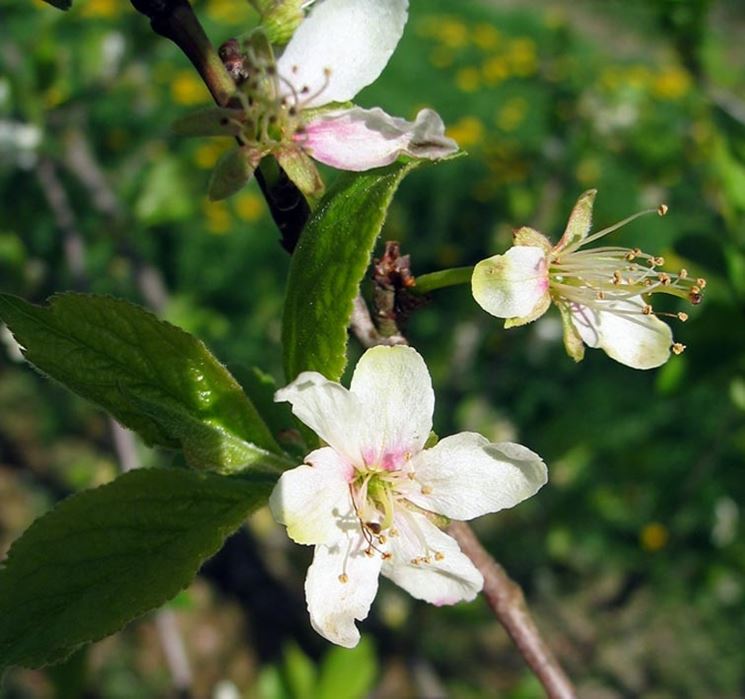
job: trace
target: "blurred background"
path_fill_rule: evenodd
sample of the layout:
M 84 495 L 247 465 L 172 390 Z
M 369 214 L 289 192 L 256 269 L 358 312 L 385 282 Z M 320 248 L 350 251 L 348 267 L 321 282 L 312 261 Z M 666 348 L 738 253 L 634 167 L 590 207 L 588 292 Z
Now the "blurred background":
M 689 349 L 657 371 L 640 372 L 618 365 L 596 350 L 576 366 L 562 350 L 558 312 L 510 332 L 476 306 L 466 286 L 441 290 L 411 320 L 407 334 L 431 366 L 436 390 L 436 432 L 477 430 L 496 440 L 517 440 L 540 453 L 549 465 L 550 485 L 515 510 L 483 518 L 474 525 L 488 548 L 521 584 L 550 643 L 586 699 L 745 697 L 745 547 L 741 509 L 745 492 L 745 65 L 745 5 L 738 0 L 413 0 L 406 34 L 381 80 L 361 94 L 357 102 L 410 118 L 424 105 L 437 109 L 470 157 L 413 173 L 400 189 L 383 233 L 411 255 L 414 274 L 475 262 L 509 247 L 513 226 L 532 225 L 556 240 L 579 193 L 597 187 L 596 226 L 609 225 L 641 208 L 668 203 L 668 216 L 643 218 L 615 234 L 617 243 L 641 247 L 708 281 L 704 303 L 694 308 L 671 305 L 690 314 L 673 332 Z M 280 318 L 288 261 L 255 183 L 226 202 L 209 203 L 205 195 L 209 172 L 230 140 L 182 140 L 168 133 L 173 119 L 211 101 L 188 62 L 122 0 L 76 0 L 73 10 L 64 14 L 35 0 L 3 0 L 0 23 L 0 288 L 37 302 L 60 290 L 85 289 L 131 298 L 196 334 L 240 377 L 256 365 L 281 383 Z M 279 699 L 540 698 L 541 690 L 482 601 L 439 610 L 418 602 L 384 581 L 358 650 L 333 649 L 310 630 L 301 587 L 311 550 L 292 545 L 263 510 L 207 565 L 196 582 L 169 605 L 186 647 L 193 697 Z M 0 556 L 32 520 L 76 490 L 107 482 L 120 471 L 108 423 L 102 412 L 31 372 L 3 327 L 0 346 Z M 174 697 L 156 618 L 150 615 L 50 671 L 13 670 L 0 692 L 1 697 Z M 257 18 L 243 0 L 199 0 L 195 8 L 216 45 L 249 29 Z M 145 465 L 168 465 L 171 455 L 139 449 Z

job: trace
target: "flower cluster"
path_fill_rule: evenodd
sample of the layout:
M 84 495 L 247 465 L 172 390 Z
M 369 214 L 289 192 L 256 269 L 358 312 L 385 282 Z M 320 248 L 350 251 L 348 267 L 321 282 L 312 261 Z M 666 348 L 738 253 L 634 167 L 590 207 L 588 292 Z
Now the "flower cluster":
M 700 302 L 705 279 L 691 277 L 685 269 L 672 273 L 659 270 L 665 260 L 639 250 L 613 246 L 585 247 L 641 216 L 651 213 L 666 214 L 667 206 L 640 212 L 590 235 L 592 211 L 596 190 L 590 190 L 581 195 L 571 214 L 563 236 L 554 247 L 541 233 L 525 226 L 514 232 L 514 246 L 505 253 L 479 262 L 473 270 L 472 290 L 475 300 L 490 314 L 506 319 L 505 327 L 519 326 L 538 319 L 553 302 L 562 314 L 565 350 L 577 361 L 583 359 L 585 346 L 602 349 L 613 359 L 632 368 L 645 369 L 660 366 L 668 359 L 671 351 L 679 355 L 685 348 L 682 344 L 674 342 L 670 328 L 658 316 L 671 315 L 685 322 L 687 314 L 656 313 L 651 304 L 650 295 L 662 293 L 679 297 L 696 304 Z
M 360 640 L 355 621 L 366 617 L 378 586 L 380 572 L 417 598 L 440 606 L 473 599 L 483 586 L 482 576 L 451 537 L 441 530 L 449 518 L 465 520 L 513 506 L 537 492 L 547 479 L 546 467 L 538 455 L 518 443 L 492 443 L 476 433 L 457 433 L 426 449 L 432 425 L 434 395 L 428 370 L 421 356 L 410 347 L 373 347 L 358 362 L 349 390 L 312 371 L 300 374 L 289 386 L 277 392 L 275 400 L 290 402 L 295 415 L 313 430 L 328 444 L 306 456 L 305 464 L 283 473 L 269 501 L 275 518 L 286 525 L 289 536 L 299 544 L 315 545 L 314 560 L 308 571 L 305 588 L 312 625 L 324 638 L 350 648 Z

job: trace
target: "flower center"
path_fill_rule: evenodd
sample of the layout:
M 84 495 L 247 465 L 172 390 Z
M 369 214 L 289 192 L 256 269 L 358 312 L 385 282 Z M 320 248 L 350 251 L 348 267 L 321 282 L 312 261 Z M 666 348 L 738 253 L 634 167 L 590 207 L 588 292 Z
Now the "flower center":
M 259 148 L 271 148 L 287 144 L 295 140 L 303 140 L 304 129 L 300 113 L 327 88 L 331 73 L 329 68 L 324 71 L 324 83 L 313 94 L 307 85 L 297 89 L 287 77 L 280 75 L 270 45 L 261 37 L 253 38 L 244 48 L 243 65 L 248 77 L 242 84 L 238 94 L 243 110 L 241 139 L 243 144 Z M 297 66 L 293 66 L 293 72 L 297 72 Z

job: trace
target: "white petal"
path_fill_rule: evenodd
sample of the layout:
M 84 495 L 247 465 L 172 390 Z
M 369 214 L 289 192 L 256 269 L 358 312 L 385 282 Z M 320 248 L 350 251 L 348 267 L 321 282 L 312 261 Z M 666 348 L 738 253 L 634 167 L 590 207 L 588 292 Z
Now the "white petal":
M 418 454 L 412 461 L 411 466 L 416 475 L 416 481 L 426 494 L 419 489 L 407 495 L 408 499 L 423 508 L 459 520 L 467 520 L 488 513 L 512 507 L 536 493 L 547 482 L 547 470 L 539 455 L 518 444 L 508 443 L 493 444 L 481 435 L 474 433 L 461 433 L 441 440 L 437 445 Z
M 273 515 L 278 522 L 286 525 L 288 534 L 298 544 L 326 544 L 337 540 L 342 532 L 357 524 L 350 495 L 349 484 L 354 472 L 354 468 L 331 448 L 326 447 L 310 453 L 306 458 L 309 465 L 303 465 L 283 473 L 273 491 L 269 503 Z
M 359 434 L 363 426 L 364 417 L 358 399 L 340 384 L 330 381 L 317 372 L 302 372 L 292 383 L 276 392 L 274 401 L 291 403 L 293 413 L 327 443 L 354 463 L 360 463 L 361 457 L 359 449 L 360 439 Z
M 381 555 L 368 556 L 364 552 L 367 546 L 358 527 L 331 546 L 320 545 L 316 547 L 313 562 L 308 570 L 305 585 L 306 598 L 312 626 L 320 634 L 333 643 L 346 647 L 354 647 L 361 638 L 354 621 L 366 619 L 378 587 L 378 578 L 382 562 Z
M 322 114 L 306 124 L 301 136 L 297 139 L 314 159 L 339 169 L 353 171 L 362 171 L 391 164 L 402 154 L 425 159 L 440 159 L 458 151 L 458 145 L 444 134 L 444 125 L 438 114 L 430 109 L 420 110 L 414 122 L 390 116 L 379 108 L 369 109 L 353 108 Z
M 349 390 L 359 402 L 365 415 L 366 432 L 362 438 L 361 447 L 364 460 L 368 465 L 376 464 L 388 470 L 400 468 L 409 456 L 421 450 L 431 431 L 434 406 L 434 394 L 429 373 L 423 359 L 413 348 L 402 346 L 378 346 L 366 351 L 356 366 Z
M 481 261 L 475 266 L 472 278 L 472 293 L 476 301 L 485 311 L 497 317 L 508 318 L 527 316 L 537 306 L 544 302 L 548 294 L 549 283 L 546 253 L 542 248 L 530 246 L 514 246 L 503 255 L 497 255 Z
M 461 552 L 457 542 L 434 525 L 422 514 L 411 512 L 399 512 L 394 520 L 399 535 L 390 538 L 391 558 L 384 562 L 382 572 L 414 597 L 441 606 L 474 599 L 483 586 L 483 577 L 467 556 Z M 420 561 L 424 556 L 429 562 Z
M 570 308 L 574 325 L 588 347 L 601 348 L 613 359 L 625 365 L 639 369 L 650 369 L 664 364 L 670 356 L 670 348 L 673 342 L 672 332 L 668 325 L 652 314 L 646 315 L 642 313 L 645 303 L 641 297 L 634 297 L 624 300 L 609 300 L 598 304 L 593 308 L 573 304 Z
M 407 19 L 408 0 L 323 0 L 314 4 L 309 15 L 298 28 L 277 63 L 280 76 L 291 83 L 303 108 L 350 100 L 364 87 L 370 84 L 379 76 L 399 42 Z

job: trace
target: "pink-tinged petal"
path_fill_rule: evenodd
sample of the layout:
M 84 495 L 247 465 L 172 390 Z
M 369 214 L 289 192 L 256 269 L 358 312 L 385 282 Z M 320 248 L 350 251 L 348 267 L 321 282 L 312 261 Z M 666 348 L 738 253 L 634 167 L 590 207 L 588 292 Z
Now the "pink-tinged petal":
M 361 463 L 361 455 L 360 446 L 366 433 L 365 424 L 367 419 L 357 398 L 341 385 L 330 381 L 317 372 L 302 372 L 292 383 L 275 393 L 275 402 L 289 402 L 295 415 L 327 443 L 353 463 Z
M 377 590 L 382 559 L 379 554 L 370 556 L 365 553 L 367 546 L 358 525 L 355 530 L 351 530 L 330 546 L 322 545 L 316 547 L 313 562 L 308 571 L 305 584 L 306 599 L 312 626 L 320 634 L 333 643 L 346 647 L 354 647 L 359 641 L 360 635 L 354 621 L 366 619 Z
M 413 512 L 398 512 L 395 519 L 397 535 L 390 537 L 390 558 L 383 563 L 382 573 L 414 597 L 438 605 L 447 605 L 474 599 L 483 586 L 483 577 L 467 556 L 462 553 L 456 541 L 436 527 L 424 515 Z
M 408 0 L 319 0 L 312 6 L 310 14 L 299 26 L 277 63 L 279 75 L 291 85 L 290 95 L 294 92 L 303 108 L 320 106 L 334 102 L 350 101 L 360 90 L 374 81 L 381 73 L 401 38 L 408 14 Z
M 571 317 L 575 328 L 587 346 L 602 349 L 613 359 L 627 366 L 638 369 L 648 369 L 657 367 L 665 363 L 670 355 L 670 348 L 673 342 L 672 332 L 668 325 L 652 314 L 643 314 L 646 305 L 642 297 L 637 296 L 626 299 L 597 302 L 593 308 L 576 304 L 570 304 Z
M 458 151 L 457 142 L 445 136 L 443 123 L 438 114 L 430 109 L 420 110 L 414 122 L 389 116 L 380 108 L 369 109 L 353 108 L 348 110 L 331 112 L 316 117 L 307 123 L 304 130 L 296 136 L 296 140 L 317 160 L 338 169 L 353 171 L 362 171 L 390 164 L 402 155 L 425 159 L 440 159 Z
M 269 504 L 274 518 L 287 527 L 288 535 L 298 544 L 326 544 L 336 541 L 341 534 L 357 524 L 348 484 L 353 477 L 354 468 L 332 448 L 326 447 L 313 452 L 306 457 L 307 464 L 285 472 L 281 476 L 270 497 Z
M 466 432 L 444 438 L 433 447 L 415 456 L 411 463 L 419 489 L 406 494 L 408 499 L 424 509 L 458 520 L 467 520 L 489 513 L 512 507 L 536 493 L 547 481 L 546 466 L 538 455 L 519 444 L 507 443 L 493 444 L 479 434 Z
M 472 293 L 476 301 L 485 311 L 499 318 L 517 318 L 530 315 L 537 306 L 546 306 L 549 285 L 548 266 L 546 252 L 539 247 L 527 246 L 514 246 L 502 255 L 497 255 L 481 261 L 475 266 L 472 278 Z
M 366 351 L 356 366 L 349 390 L 359 402 L 365 417 L 364 430 L 361 434 L 362 453 L 366 463 L 390 470 L 400 469 L 408 457 L 421 450 L 431 431 L 434 406 L 434 395 L 430 376 L 423 359 L 413 348 L 401 346 L 378 346 Z

